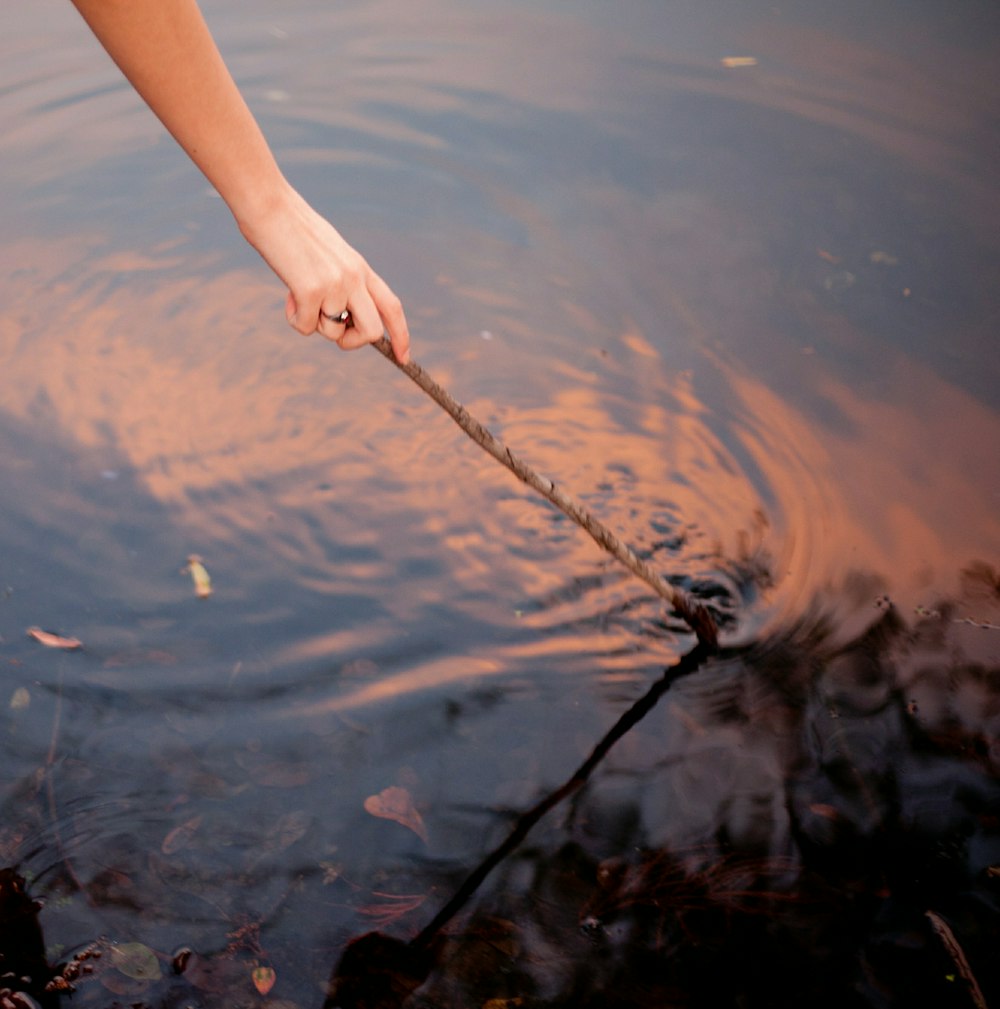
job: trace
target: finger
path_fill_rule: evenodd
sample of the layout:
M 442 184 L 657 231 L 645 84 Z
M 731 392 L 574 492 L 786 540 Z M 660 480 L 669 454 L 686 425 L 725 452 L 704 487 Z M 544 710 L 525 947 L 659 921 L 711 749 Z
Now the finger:
M 349 302 L 349 307 L 351 314 L 351 324 L 341 343 L 346 348 L 352 349 L 377 340 L 383 335 L 384 329 L 380 315 L 366 288 L 362 287 L 355 291 Z
M 320 311 L 320 318 L 332 324 L 337 325 L 351 326 L 353 322 L 351 312 L 346 308 L 339 312 L 328 312 L 322 309 Z
M 320 327 L 320 297 L 311 298 L 312 304 L 305 298 L 297 299 L 293 293 L 289 292 L 286 301 L 286 319 L 293 328 L 302 335 L 307 336 L 316 332 Z
M 290 291 L 286 298 L 285 313 L 286 319 L 290 325 L 298 331 L 301 335 L 308 336 L 313 335 L 316 331 L 316 327 L 309 328 L 308 325 L 300 327 L 298 323 L 298 310 L 295 298 Z
M 377 274 L 372 271 L 369 281 L 369 289 L 391 342 L 396 359 L 402 364 L 409 364 L 410 357 L 409 353 L 410 341 L 409 330 L 401 302 L 385 281 Z
M 316 330 L 327 339 L 340 344 L 345 334 L 351 327 L 353 321 L 349 312 L 345 310 L 338 312 L 327 312 L 321 308 Z M 342 318 L 346 311 L 347 319 Z

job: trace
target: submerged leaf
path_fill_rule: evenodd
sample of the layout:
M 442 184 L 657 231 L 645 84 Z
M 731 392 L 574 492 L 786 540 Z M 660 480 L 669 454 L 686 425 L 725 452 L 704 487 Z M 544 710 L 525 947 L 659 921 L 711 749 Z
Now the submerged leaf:
M 189 846 L 202 821 L 202 815 L 197 815 L 168 832 L 161 845 L 162 854 L 169 855 Z
M 427 894 L 397 894 L 378 891 L 373 891 L 373 896 L 380 897 L 381 901 L 358 906 L 357 911 L 368 918 L 379 928 L 384 928 L 422 905 L 426 898 Z
M 282 816 L 268 831 L 263 846 L 268 852 L 280 852 L 285 850 L 303 837 L 311 824 L 313 818 L 304 811 L 294 811 Z
M 196 596 L 200 598 L 206 598 L 211 595 L 212 591 L 211 579 L 202 562 L 202 558 L 195 553 L 188 556 L 188 563 L 184 570 L 190 573 L 194 585 Z
M 46 647 L 55 648 L 66 650 L 74 650 L 82 647 L 82 642 L 75 638 L 66 637 L 45 631 L 37 627 L 29 627 L 26 633 L 31 637 Z
M 262 996 L 266 996 L 272 989 L 276 981 L 276 972 L 273 968 L 264 966 L 255 966 L 252 971 L 252 977 L 253 983 L 256 989 Z
M 398 786 L 390 786 L 378 794 L 368 797 L 364 803 L 365 810 L 374 816 L 395 821 L 406 827 L 415 833 L 427 844 L 428 838 L 426 828 L 420 815 L 414 805 L 412 798 L 407 790 Z
M 30 704 L 31 699 L 30 692 L 23 686 L 17 688 L 14 692 L 9 703 L 10 709 L 14 711 L 19 711 L 27 708 Z
M 110 952 L 112 964 L 118 971 L 130 978 L 140 981 L 150 981 L 159 979 L 162 975 L 156 954 L 145 944 L 137 942 L 133 942 L 112 946 Z

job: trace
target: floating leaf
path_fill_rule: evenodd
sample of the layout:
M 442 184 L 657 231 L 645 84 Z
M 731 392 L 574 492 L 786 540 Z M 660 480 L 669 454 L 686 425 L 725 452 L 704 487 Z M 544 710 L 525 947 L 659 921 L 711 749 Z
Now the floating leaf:
M 156 954 L 147 946 L 138 942 L 113 945 L 110 950 L 110 956 L 113 966 L 120 972 L 130 978 L 140 981 L 151 981 L 159 979 L 162 975 Z
M 206 598 L 212 594 L 211 578 L 202 562 L 202 558 L 195 553 L 188 556 L 188 563 L 184 570 L 190 573 L 194 584 L 195 592 L 198 598 Z
M 758 61 L 755 57 L 747 56 L 728 56 L 722 58 L 721 62 L 724 67 L 729 68 L 751 67 L 756 66 Z
M 421 816 L 415 807 L 412 798 L 407 790 L 398 786 L 389 786 L 377 795 L 369 796 L 364 803 L 365 810 L 373 816 L 392 820 L 406 827 L 415 833 L 427 844 L 428 838 L 427 832 Z
M 31 637 L 46 647 L 68 650 L 74 650 L 82 647 L 82 642 L 75 638 L 61 636 L 50 632 L 45 631 L 37 627 L 30 627 L 27 631 L 28 636 Z
M 23 686 L 17 688 L 14 692 L 9 703 L 10 709 L 14 711 L 19 711 L 29 707 L 31 699 L 30 692 Z
M 252 977 L 253 983 L 256 989 L 262 996 L 266 996 L 272 989 L 276 981 L 276 972 L 273 968 L 264 966 L 255 966 L 252 971 Z

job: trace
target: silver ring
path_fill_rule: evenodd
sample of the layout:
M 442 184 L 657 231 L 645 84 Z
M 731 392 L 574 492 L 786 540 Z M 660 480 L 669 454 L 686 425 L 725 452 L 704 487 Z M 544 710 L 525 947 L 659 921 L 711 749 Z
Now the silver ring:
M 347 308 L 338 314 L 332 315 L 327 313 L 321 309 L 320 314 L 322 318 L 333 323 L 345 325 L 350 321 L 351 315 L 350 311 Z

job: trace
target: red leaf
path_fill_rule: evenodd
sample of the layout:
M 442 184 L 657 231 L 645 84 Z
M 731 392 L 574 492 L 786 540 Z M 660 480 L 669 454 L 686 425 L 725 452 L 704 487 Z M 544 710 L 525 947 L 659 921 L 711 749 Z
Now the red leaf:
M 428 838 L 426 828 L 420 815 L 414 805 L 412 798 L 407 790 L 398 786 L 390 786 L 378 794 L 368 797 L 364 803 L 365 810 L 374 816 L 392 820 L 406 827 L 415 833 L 427 844 Z
M 264 966 L 255 966 L 252 971 L 252 977 L 253 983 L 256 989 L 262 996 L 266 996 L 273 987 L 276 981 L 276 972 L 273 968 Z

